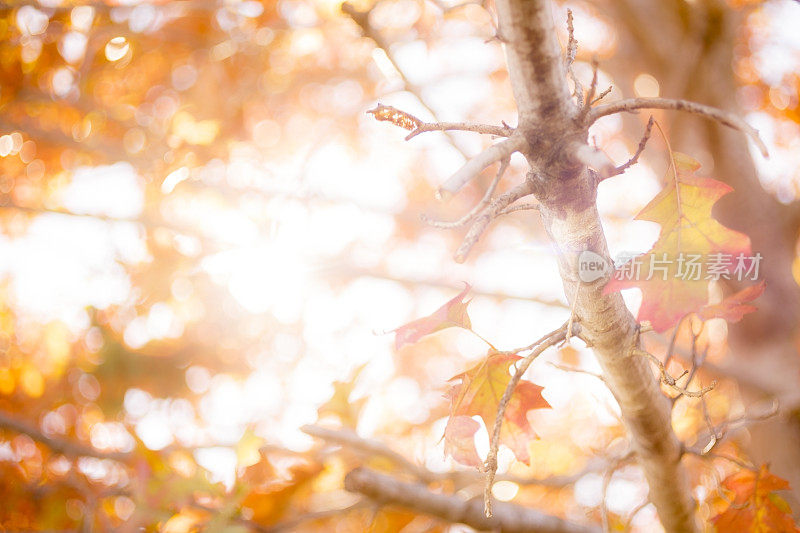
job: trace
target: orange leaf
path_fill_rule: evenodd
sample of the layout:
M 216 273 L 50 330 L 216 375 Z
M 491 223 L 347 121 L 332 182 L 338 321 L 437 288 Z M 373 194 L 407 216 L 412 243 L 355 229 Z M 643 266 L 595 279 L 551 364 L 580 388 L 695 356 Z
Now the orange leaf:
M 728 185 L 713 179 L 700 177 L 695 174 L 701 165 L 685 154 L 671 153 L 673 162 L 668 173 L 668 185 L 637 215 L 636 219 L 656 222 L 662 226 L 659 238 L 648 253 L 638 257 L 616 271 L 605 288 L 606 293 L 633 287 L 641 288 L 642 302 L 638 316 L 639 321 L 649 321 L 657 332 L 664 332 L 676 323 L 683 315 L 700 310 L 707 302 L 707 280 L 717 277 L 729 277 L 741 264 L 749 267 L 749 263 L 742 263 L 750 254 L 750 241 L 747 236 L 723 226 L 711 216 L 712 206 L 723 196 L 732 190 Z
M 377 121 L 387 121 L 397 126 L 410 131 L 416 129 L 422 124 L 421 120 L 408 113 L 393 107 L 379 104 L 375 108 L 366 112 L 372 114 Z
M 452 379 L 460 379 L 460 383 L 453 385 L 446 396 L 451 400 L 450 416 L 445 431 L 445 452 L 458 462 L 472 466 L 479 466 L 481 462 L 474 445 L 474 435 L 480 425 L 469 417 L 480 416 L 488 430 L 492 431 L 500 401 L 511 378 L 510 367 L 522 357 L 516 355 L 492 353 L 481 363 Z M 506 408 L 500 436 L 500 443 L 509 446 L 519 461 L 529 464 L 528 442 L 537 436 L 527 419 L 527 412 L 533 409 L 551 407 L 541 394 L 542 388 L 529 381 L 520 380 Z
M 755 285 L 750 286 L 726 298 L 718 304 L 710 305 L 706 305 L 699 313 L 700 318 L 705 321 L 714 318 L 722 318 L 730 322 L 738 322 L 745 314 L 757 310 L 756 307 L 747 303 L 752 301 L 759 297 L 765 291 L 766 283 L 763 281 Z
M 728 476 L 722 484 L 725 489 L 733 492 L 733 499 L 726 510 L 711 519 L 719 533 L 770 532 L 795 532 L 800 531 L 794 523 L 789 506 L 775 491 L 790 489 L 787 481 L 770 473 L 766 465 L 762 465 L 759 471 L 744 470 Z
M 455 297 L 446 303 L 429 316 L 415 320 L 396 329 L 395 346 L 398 351 L 403 345 L 415 343 L 424 336 L 451 327 L 460 327 L 471 330 L 471 323 L 466 310 L 470 300 L 464 301 L 465 296 L 471 288 L 469 284 L 465 284 L 465 289 Z

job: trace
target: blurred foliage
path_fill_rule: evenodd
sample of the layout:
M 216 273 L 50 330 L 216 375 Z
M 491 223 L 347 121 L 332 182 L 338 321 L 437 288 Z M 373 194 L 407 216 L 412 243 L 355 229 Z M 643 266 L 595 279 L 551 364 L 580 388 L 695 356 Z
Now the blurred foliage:
M 404 347 L 386 363 L 390 376 L 377 386 L 368 366 L 374 345 L 350 342 L 353 329 L 362 338 L 380 300 L 367 307 L 364 299 L 402 291 L 406 307 L 380 317 L 395 326 L 418 310 L 409 301 L 454 294 L 465 271 L 443 270 L 419 291 L 419 261 L 437 271 L 460 238 L 419 224 L 422 211 L 453 220 L 483 196 L 480 182 L 445 206 L 433 201 L 437 179 L 458 164 L 460 151 L 472 152 L 489 140 L 438 137 L 411 150 L 401 145 L 402 134 L 368 123 L 364 111 L 386 96 L 417 114 L 450 102 L 461 114 L 453 119 L 513 122 L 514 110 L 500 47 L 494 41 L 493 15 L 477 3 L 449 9 L 428 0 L 359 0 L 353 8 L 369 12 L 369 25 L 393 45 L 387 56 L 333 0 L 230 1 L 178 0 L 125 5 L 106 2 L 9 2 L 0 6 L 0 222 L 4 244 L 62 225 L 80 241 L 61 261 L 4 268 L 0 293 L 0 530 L 226 531 L 266 530 L 277 525 L 292 531 L 444 531 L 449 525 L 411 511 L 364 502 L 342 489 L 345 474 L 362 463 L 397 474 L 397 464 L 298 435 L 299 422 L 319 421 L 383 436 L 393 449 L 434 468 L 456 468 L 439 457 L 448 403 L 441 397 L 448 378 L 466 369 L 475 349 L 451 329 Z M 608 397 L 577 387 L 568 409 L 536 416 L 541 439 L 530 444 L 531 465 L 504 464 L 502 468 L 520 479 L 573 474 L 622 441 L 625 432 Z M 763 111 L 780 121 L 779 145 L 796 139 L 800 84 L 795 73 L 776 83 L 761 76 L 753 61 L 764 17 L 759 2 L 732 2 L 730 9 L 751 9 L 735 68 L 752 111 Z M 80 309 L 56 309 L 45 317 L 27 306 L 54 295 L 21 291 L 13 278 L 29 270 L 57 277 L 73 257 L 91 257 L 97 248 L 120 273 L 122 289 L 90 263 Z M 600 521 L 598 501 L 580 496 L 599 477 L 595 470 L 582 477 L 583 489 L 507 482 L 501 497 L 554 514 Z M 716 423 L 743 409 L 735 385 L 727 384 L 704 406 L 679 406 L 675 424 L 681 438 L 698 439 L 710 416 Z M 90 205 L 70 198 L 77 176 L 93 169 L 134 176 L 134 192 L 113 205 Z M 280 232 L 299 216 L 336 235 L 297 243 Z M 497 232 L 522 245 L 543 235 L 510 216 Z M 717 472 L 735 470 L 724 462 L 709 473 L 698 465 L 693 482 L 709 493 L 718 491 Z M 338 366 L 340 379 L 320 384 L 310 374 L 335 364 L 355 347 L 365 349 Z M 581 3 L 582 15 L 603 32 L 614 33 L 601 7 Z M 507 298 L 500 291 L 485 296 L 484 325 Z M 724 342 L 706 332 L 695 341 L 713 354 L 724 354 Z M 584 51 L 614 57 L 614 35 L 593 44 Z M 333 153 L 321 162 L 327 182 L 309 179 L 313 155 Z M 479 494 L 480 482 L 465 489 L 445 480 L 435 489 Z M 322 303 L 295 313 L 304 292 L 314 292 Z M 585 355 L 564 347 L 560 362 L 576 366 Z M 364 193 L 368 188 L 399 191 L 386 202 Z M 312 410 L 293 409 L 292 398 L 301 395 L 316 403 Z M 497 252 L 505 247 L 488 237 L 475 250 Z M 347 317 L 331 305 L 348 299 L 357 302 Z M 356 222 L 339 229 L 332 222 L 343 213 Z M 259 400 L 253 404 L 235 403 L 245 389 Z M 232 263 L 249 274 L 240 281 L 227 269 Z M 684 327 L 677 342 L 688 347 L 693 335 Z M 617 476 L 633 480 L 641 494 L 642 480 L 626 470 Z M 276 295 L 277 303 L 259 307 L 261 294 Z M 539 306 L 527 293 L 507 300 Z M 365 227 L 383 235 L 363 244 Z M 316 276 L 295 279 L 301 263 Z M 249 298 L 252 278 L 267 284 Z M 305 314 L 334 325 L 322 331 Z M 723 451 L 739 456 L 738 444 L 727 442 Z M 362 277 L 390 284 L 359 286 Z M 508 173 L 519 178 L 523 166 L 515 162 Z M 646 529 L 656 518 L 640 514 Z M 361 169 L 358 177 L 336 164 Z M 97 181 L 81 194 L 92 197 Z M 261 250 L 263 240 L 281 244 Z

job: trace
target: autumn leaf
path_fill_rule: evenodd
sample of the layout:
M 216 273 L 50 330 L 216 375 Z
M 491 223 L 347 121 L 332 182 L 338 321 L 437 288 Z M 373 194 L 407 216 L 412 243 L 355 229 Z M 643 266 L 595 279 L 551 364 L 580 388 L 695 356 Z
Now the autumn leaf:
M 513 354 L 491 353 L 478 365 L 451 379 L 461 381 L 452 386 L 446 395 L 451 402 L 449 419 L 445 431 L 445 453 L 461 464 L 472 466 L 480 466 L 481 462 L 474 445 L 474 436 L 479 427 L 478 423 L 470 417 L 479 415 L 490 432 L 493 427 L 500 401 L 511 378 L 510 367 L 522 357 Z M 541 394 L 542 388 L 527 380 L 520 380 L 506 409 L 499 442 L 509 447 L 514 453 L 517 459 L 527 464 L 529 463 L 528 442 L 537 436 L 527 419 L 527 412 L 533 409 L 551 407 Z
M 605 288 L 606 294 L 626 288 L 639 288 L 642 292 L 642 302 L 638 316 L 638 321 L 649 321 L 657 332 L 665 332 L 688 313 L 700 310 L 707 302 L 708 279 L 729 277 L 736 269 L 749 266 L 748 258 L 751 252 L 749 237 L 724 226 L 714 219 L 711 214 L 714 203 L 733 190 L 727 185 L 714 179 L 696 176 L 700 164 L 687 155 L 673 152 L 666 186 L 635 218 L 655 222 L 661 225 L 660 236 L 648 253 L 637 257 L 617 269 Z
M 350 397 L 355 386 L 356 381 L 367 364 L 358 366 L 346 381 L 333 381 L 334 392 L 330 399 L 318 408 L 318 417 L 321 418 L 328 415 L 332 415 L 337 417 L 345 427 L 355 428 L 358 422 L 360 412 L 366 402 L 366 398 L 360 398 L 356 400 L 351 400 Z
M 794 523 L 788 504 L 774 492 L 789 489 L 789 482 L 769 472 L 767 465 L 762 465 L 758 471 L 743 470 L 727 477 L 722 484 L 724 488 L 733 493 L 733 497 L 726 510 L 711 519 L 719 533 L 772 532 L 796 532 L 800 530 Z
M 763 281 L 755 285 L 750 286 L 724 299 L 718 304 L 706 305 L 698 314 L 703 321 L 715 318 L 722 318 L 730 322 L 737 322 L 742 319 L 745 314 L 755 311 L 758 308 L 748 303 L 758 298 L 764 291 L 767 284 Z
M 470 300 L 464 301 L 465 296 L 472 287 L 466 283 L 464 290 L 430 315 L 413 321 L 394 330 L 395 334 L 395 348 L 399 349 L 407 344 L 413 344 L 426 335 L 451 327 L 459 327 L 471 330 L 471 323 L 466 310 Z
M 301 493 L 310 492 L 313 481 L 322 472 L 323 466 L 314 461 L 303 459 L 296 460 L 287 467 L 278 468 L 272 458 L 262 451 L 260 461 L 253 465 L 246 468 L 241 480 L 251 489 L 241 502 L 241 506 L 250 510 L 253 521 L 263 525 L 270 525 L 278 521 L 289 509 L 293 499 Z

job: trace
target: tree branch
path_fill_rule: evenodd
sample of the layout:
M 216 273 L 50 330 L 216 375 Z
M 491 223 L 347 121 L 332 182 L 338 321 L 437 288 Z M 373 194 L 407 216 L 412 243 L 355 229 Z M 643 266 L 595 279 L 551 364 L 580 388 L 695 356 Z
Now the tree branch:
M 496 162 L 509 158 L 511 154 L 519 150 L 526 145 L 523 138 L 513 134 L 511 137 L 490 146 L 480 153 L 471 159 L 463 166 L 440 187 L 439 191 L 439 195 L 444 197 L 455 194 L 461 189 L 470 181 L 475 178 L 486 168 Z
M 622 112 L 630 112 L 642 109 L 659 109 L 684 111 L 706 117 L 733 129 L 743 132 L 751 137 L 765 158 L 769 157 L 768 151 L 757 130 L 748 124 L 741 118 L 731 113 L 716 108 L 685 100 L 652 97 L 654 98 L 637 98 L 625 99 L 614 103 L 597 106 L 588 113 L 587 120 L 588 124 L 592 124 L 601 117 Z
M 65 455 L 79 457 L 79 456 L 92 457 L 100 459 L 109 459 L 122 462 L 125 462 L 131 459 L 131 455 L 123 452 L 106 452 L 78 442 L 46 435 L 38 428 L 32 424 L 14 417 L 7 413 L 0 411 L 0 428 L 4 428 L 18 433 L 25 434 L 35 441 L 42 443 L 55 452 L 61 453 Z
M 484 195 L 477 205 L 460 219 L 453 222 L 438 221 L 423 215 L 423 221 L 434 227 L 445 229 L 449 229 L 462 227 L 474 220 L 479 214 L 490 203 L 491 198 L 507 168 L 509 163 L 509 159 L 504 159 L 501 163 L 497 173 Z
M 464 524 L 478 530 L 500 531 L 504 533 L 578 533 L 599 531 L 594 527 L 578 525 L 522 506 L 503 502 L 497 504 L 497 514 L 491 518 L 484 517 L 482 501 L 478 498 L 465 500 L 457 496 L 432 492 L 424 485 L 399 481 L 393 477 L 363 468 L 359 468 L 350 472 L 345 478 L 345 487 L 348 491 L 362 494 L 380 503 L 396 505 L 443 519 L 449 522 Z
M 492 220 L 496 218 L 509 206 L 519 199 L 532 193 L 532 186 L 530 180 L 526 179 L 526 181 L 516 186 L 512 189 L 495 199 L 475 221 L 470 228 L 456 253 L 454 257 L 455 261 L 459 263 L 463 263 Z

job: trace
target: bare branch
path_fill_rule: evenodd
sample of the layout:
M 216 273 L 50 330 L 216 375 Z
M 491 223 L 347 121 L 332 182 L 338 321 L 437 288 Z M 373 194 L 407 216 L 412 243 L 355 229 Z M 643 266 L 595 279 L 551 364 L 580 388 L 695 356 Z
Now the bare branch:
M 509 191 L 498 197 L 480 214 L 470 228 L 456 253 L 454 257 L 455 261 L 462 264 L 466 259 L 474 245 L 475 245 L 492 220 L 496 218 L 501 211 L 517 200 L 532 193 L 531 182 L 527 178 L 526 181 L 518 185 Z
M 625 163 L 615 168 L 608 177 L 616 176 L 625 172 L 629 168 L 638 162 L 639 158 L 646 146 L 651 134 L 654 121 L 654 117 L 651 115 L 648 121 L 645 131 L 633 156 Z
M 598 379 L 605 383 L 605 378 L 600 374 L 587 370 L 572 366 L 551 362 L 549 364 L 555 368 L 563 371 L 570 372 L 580 373 L 588 375 Z
M 522 149 L 526 144 L 523 137 L 516 135 L 510 137 L 490 146 L 480 153 L 471 159 L 463 166 L 440 187 L 439 191 L 439 195 L 443 197 L 455 194 L 465 186 L 470 181 L 475 178 L 486 168 L 498 161 L 509 158 L 513 153 Z
M 486 475 L 486 482 L 484 494 L 484 509 L 486 517 L 492 517 L 492 490 L 497 469 L 497 458 L 500 437 L 503 421 L 508 404 L 520 380 L 533 361 L 548 348 L 557 344 L 566 338 L 569 326 L 567 324 L 539 339 L 531 353 L 520 361 L 501 398 L 498 407 L 492 433 L 490 449 L 486 459 L 484 468 Z M 577 324 L 573 326 L 574 331 L 578 332 L 581 327 Z
M 301 427 L 301 431 L 307 434 L 327 441 L 346 446 L 369 455 L 383 457 L 424 482 L 432 482 L 442 477 L 417 464 L 412 462 L 380 441 L 360 437 L 353 431 L 345 429 L 331 429 L 316 425 L 306 425 Z
M 729 436 L 731 431 L 746 428 L 753 424 L 764 421 L 777 415 L 780 410 L 780 403 L 774 399 L 769 409 L 761 413 L 748 413 L 736 418 L 726 420 L 717 425 L 713 425 L 704 402 L 703 403 L 704 415 L 708 429 L 708 434 L 698 437 L 698 441 L 709 439 L 707 443 L 702 449 L 703 454 L 709 453 Z
M 701 387 L 701 389 L 697 391 L 690 391 L 685 388 L 678 385 L 677 382 L 681 377 L 676 378 L 667 373 L 663 363 L 654 355 L 644 350 L 639 349 L 635 349 L 631 351 L 635 355 L 639 355 L 650 359 L 659 369 L 661 376 L 661 382 L 680 395 L 691 397 L 701 397 L 716 387 L 717 382 L 713 381 L 708 387 Z
M 405 140 L 409 140 L 422 133 L 432 131 L 464 131 L 492 135 L 500 137 L 507 137 L 513 134 L 514 129 L 508 126 L 498 126 L 461 122 L 451 122 L 429 123 L 421 122 L 416 129 L 406 136 Z
M 482 198 L 477 205 L 459 220 L 452 222 L 439 221 L 431 219 L 424 215 L 422 216 L 422 220 L 433 227 L 448 229 L 463 227 L 473 221 L 479 214 L 490 202 L 491 198 L 508 166 L 510 161 L 509 159 L 504 159 L 501 163 L 497 173 L 495 177 Z
M 584 117 L 587 114 L 594 100 L 597 88 L 598 78 L 598 69 L 599 65 L 597 57 L 593 56 L 591 64 L 593 74 L 589 90 L 586 95 L 585 99 L 581 103 L 582 108 L 581 112 Z
M 4 412 L 0 411 L 0 428 L 5 428 L 28 436 L 34 440 L 43 444 L 55 452 L 70 456 L 79 456 L 92 457 L 100 459 L 109 459 L 122 462 L 125 462 L 131 459 L 131 455 L 123 452 L 109 452 L 100 450 L 84 444 L 66 439 L 50 436 L 47 435 L 35 426 L 25 421 L 17 419 L 9 414 Z
M 587 123 L 591 124 L 601 117 L 622 112 L 630 112 L 642 109 L 659 109 L 684 111 L 707 117 L 733 129 L 738 130 L 750 136 L 758 147 L 764 157 L 769 157 L 766 146 L 760 137 L 758 131 L 736 115 L 716 108 L 685 100 L 651 97 L 653 98 L 636 98 L 626 99 L 609 104 L 598 106 L 591 110 L 587 116 Z
M 484 516 L 480 498 L 465 500 L 458 496 L 432 492 L 424 485 L 399 481 L 393 477 L 363 468 L 359 468 L 349 472 L 345 478 L 345 487 L 348 491 L 362 494 L 380 503 L 396 505 L 421 513 L 427 514 L 454 523 L 461 523 L 478 530 L 493 531 L 501 531 L 505 533 L 561 533 L 596 532 L 596 528 L 572 523 L 523 506 L 502 502 L 497 504 L 498 514 L 491 518 Z
M 606 96 L 611 93 L 612 89 L 613 91 L 613 86 L 609 86 L 608 88 L 603 91 L 595 98 L 590 102 L 590 105 L 593 105 L 601 100 Z

